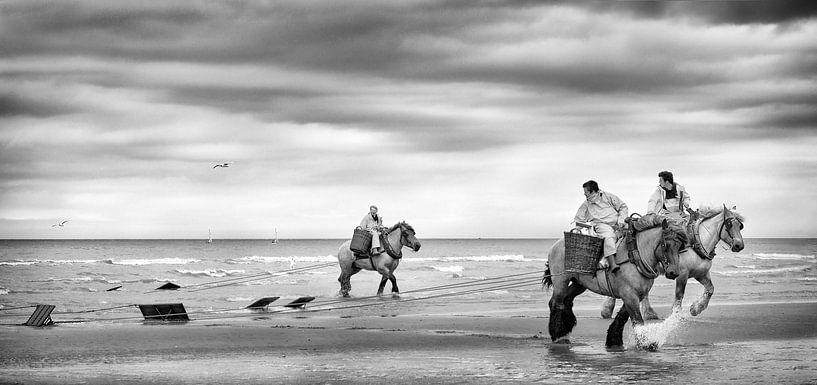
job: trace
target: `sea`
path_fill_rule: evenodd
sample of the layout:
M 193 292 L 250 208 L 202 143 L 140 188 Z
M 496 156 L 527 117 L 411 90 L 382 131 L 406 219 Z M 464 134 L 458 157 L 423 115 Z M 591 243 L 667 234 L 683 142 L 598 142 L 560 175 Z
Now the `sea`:
M 142 323 L 143 317 L 137 305 L 182 303 L 191 320 L 219 319 L 223 322 L 255 322 L 246 306 L 263 297 L 280 297 L 266 308 L 271 312 L 290 310 L 283 306 L 299 297 L 315 297 L 306 307 L 317 312 L 356 305 L 364 315 L 370 299 L 375 298 L 380 275 L 365 270 L 352 277 L 351 301 L 338 298 L 340 272 L 335 255 L 344 239 L 280 239 L 277 244 L 265 239 L 215 239 L 211 244 L 201 239 L 188 240 L 0 240 L 0 325 L 18 325 L 26 321 L 34 304 L 55 304 L 52 320 L 72 324 Z M 557 239 L 424 239 L 418 253 L 405 248 L 395 275 L 401 292 L 399 301 L 410 301 L 417 316 L 442 314 L 454 307 L 460 314 L 532 314 L 545 319 L 550 292 L 540 285 L 550 247 Z M 736 254 L 719 244 L 711 272 L 716 291 L 709 305 L 815 302 L 817 298 L 817 239 L 745 238 L 745 249 Z M 790 357 L 801 371 L 783 383 L 817 382 L 817 365 L 813 358 L 817 350 L 815 338 L 787 342 L 767 341 L 759 345 L 667 346 L 660 351 L 667 356 L 692 358 L 705 367 L 751 370 L 780 360 L 770 373 L 787 373 Z M 607 373 L 606 379 L 630 379 L 661 380 L 661 359 L 639 353 L 605 352 L 602 340 L 580 344 L 567 353 L 560 349 L 536 353 L 564 363 L 548 368 L 561 376 L 557 382 L 571 382 L 570 378 L 593 380 L 586 373 Z M 674 281 L 659 277 L 650 295 L 653 306 L 670 306 L 674 297 Z M 599 309 L 604 297 L 588 292 L 575 299 L 576 309 Z M 689 306 L 703 291 L 701 284 L 691 279 L 687 286 L 684 308 Z M 612 358 L 622 353 L 631 367 L 620 370 Z M 584 374 L 576 372 L 575 356 L 583 356 Z M 688 380 L 706 380 L 706 373 L 686 375 Z M 175 290 L 158 290 L 168 282 L 180 286 Z M 730 371 L 723 369 L 721 380 L 729 379 Z M 391 297 L 391 285 L 386 283 L 386 296 Z M 760 383 L 771 378 L 754 377 Z
M 275 244 L 269 240 L 239 239 L 216 240 L 212 243 L 197 240 L 0 240 L 0 308 L 0 315 L 7 319 L 11 309 L 38 304 L 56 304 L 54 320 L 103 320 L 107 318 L 124 318 L 135 311 L 134 318 L 141 319 L 137 308 L 120 306 L 157 303 L 182 302 L 189 313 L 208 312 L 207 317 L 244 308 L 259 298 L 279 296 L 273 306 L 302 297 L 315 297 L 315 303 L 335 302 L 339 289 L 336 253 L 343 239 L 284 239 Z M 426 239 L 418 253 L 405 248 L 401 262 L 394 274 L 404 298 L 421 299 L 428 297 L 429 306 L 454 303 L 495 303 L 497 308 L 545 308 L 550 294 L 544 291 L 539 280 L 544 272 L 549 249 L 556 239 Z M 746 248 L 737 254 L 719 245 L 711 271 L 715 292 L 711 304 L 815 301 L 817 290 L 817 239 L 758 239 L 746 239 Z M 352 277 L 352 297 L 369 297 L 376 294 L 380 274 L 365 270 Z M 674 296 L 674 282 L 661 277 L 655 281 L 650 300 L 655 305 L 671 303 Z M 587 292 L 576 299 L 575 307 L 597 307 L 602 296 Z M 685 306 L 702 293 L 702 285 L 690 279 L 685 296 Z M 176 290 L 155 290 L 167 283 L 181 286 Z M 387 282 L 386 293 L 392 288 Z

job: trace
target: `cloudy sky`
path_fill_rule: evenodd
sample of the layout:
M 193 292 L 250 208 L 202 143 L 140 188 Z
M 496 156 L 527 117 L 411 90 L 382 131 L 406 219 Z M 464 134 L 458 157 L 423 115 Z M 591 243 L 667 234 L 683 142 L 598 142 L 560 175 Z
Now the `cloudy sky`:
M 620 197 L 636 212 L 643 212 L 661 170 L 671 170 L 699 203 L 736 205 L 747 218 L 745 237 L 817 237 L 817 1 L 709 1 L 705 2 L 343 1 L 200 2 L 171 0 L 130 2 L 13 0 L 0 2 L 0 238 L 205 238 L 209 228 L 217 238 L 269 238 L 277 227 L 281 238 L 347 238 L 372 203 L 378 205 L 388 225 L 404 219 L 415 227 L 420 238 L 471 237 L 558 238 L 583 200 L 581 184 L 590 178 Z M 235 162 L 228 168 L 212 168 L 220 162 Z M 62 229 L 50 225 L 70 218 Z

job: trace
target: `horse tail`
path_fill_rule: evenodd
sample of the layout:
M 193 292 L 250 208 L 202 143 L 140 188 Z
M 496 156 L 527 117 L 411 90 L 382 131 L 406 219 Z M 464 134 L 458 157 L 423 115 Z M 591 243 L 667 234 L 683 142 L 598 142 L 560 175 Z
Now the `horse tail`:
M 553 284 L 551 276 L 552 276 L 551 271 L 549 267 L 549 262 L 546 262 L 546 268 L 544 272 L 544 274 L 542 278 L 542 284 L 543 288 L 546 287 L 550 288 Z

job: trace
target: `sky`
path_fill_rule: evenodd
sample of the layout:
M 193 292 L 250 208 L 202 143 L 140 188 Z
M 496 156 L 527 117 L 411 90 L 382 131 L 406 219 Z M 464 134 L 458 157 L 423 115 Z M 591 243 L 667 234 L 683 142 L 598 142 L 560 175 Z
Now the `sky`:
M 377 205 L 387 225 L 403 220 L 415 227 L 418 238 L 559 238 L 583 201 L 582 182 L 592 179 L 627 203 L 631 212 L 644 212 L 661 170 L 670 170 L 698 204 L 735 206 L 746 218 L 744 237 L 817 237 L 817 1 L 590 2 L 586 1 L 216 1 L 75 1 L 5 0 L 0 3 L 0 239 L 203 238 L 272 238 L 277 229 L 280 238 L 348 238 L 371 204 Z

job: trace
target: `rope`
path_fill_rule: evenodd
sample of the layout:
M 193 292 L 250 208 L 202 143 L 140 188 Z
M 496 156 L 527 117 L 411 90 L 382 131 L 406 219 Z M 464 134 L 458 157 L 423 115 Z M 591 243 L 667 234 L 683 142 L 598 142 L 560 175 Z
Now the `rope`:
M 412 302 L 433 299 L 460 296 L 504 289 L 518 288 L 533 285 L 540 285 L 541 279 L 538 271 L 488 278 L 480 281 L 448 284 L 408 291 L 402 294 L 438 291 L 445 289 L 474 287 L 472 289 L 413 298 L 403 299 L 399 303 Z M 354 302 L 359 302 L 371 299 L 380 298 L 380 296 L 369 296 L 350 299 L 328 301 L 311 304 L 320 308 L 311 309 L 285 309 L 269 311 L 261 313 L 223 315 L 215 317 L 206 317 L 200 319 L 216 319 L 254 317 L 273 314 L 296 312 L 314 312 L 351 309 L 385 305 L 381 302 L 374 302 L 354 304 L 336 307 L 324 307 L 332 304 Z M 53 321 L 57 323 L 107 322 L 133 320 L 141 320 L 145 317 L 135 316 L 127 316 L 97 320 L 77 320 Z M 245 311 L 245 308 L 224 308 L 201 311 L 172 314 L 166 314 L 162 316 L 191 315 L 204 315 L 216 313 L 238 311 Z M 70 312 L 59 312 L 53 314 L 72 314 L 89 313 L 106 310 L 110 310 L 138 305 L 129 304 L 113 307 Z M 304 271 L 327 266 L 316 265 L 285 272 L 283 274 L 300 270 Z M 536 278 L 526 278 L 519 280 L 514 278 L 532 275 L 537 274 Z M 0 315 L 1 316 L 26 316 L 17 314 Z M 564 274 L 564 273 L 547 275 L 550 277 Z M 20 307 L 20 308 L 33 307 L 35 306 Z
M 129 305 L 124 305 L 112 307 L 96 309 L 87 310 L 79 311 L 71 311 L 55 312 L 51 314 L 71 314 L 90 313 L 99 311 L 110 310 L 128 307 L 136 306 L 138 305 L 131 304 L 127 304 Z
M 0 308 L 0 311 L 9 310 L 16 310 L 20 309 L 36 307 L 38 305 L 34 304 L 36 305 L 29 305 L 16 307 L 6 308 Z
M 186 286 L 187 289 L 195 287 L 203 286 L 220 283 L 232 281 L 239 280 L 252 277 L 258 277 L 273 274 L 285 274 L 293 272 L 297 272 L 319 268 L 327 267 L 327 266 L 336 264 L 335 262 L 323 263 L 325 264 L 306 266 L 297 268 L 283 271 L 275 272 L 267 272 L 259 274 L 252 276 L 231 278 L 217 281 L 210 282 L 191 285 Z
M 217 285 L 191 290 L 188 292 L 196 292 L 216 288 L 229 286 L 241 283 L 256 281 L 262 279 L 258 277 L 278 276 L 318 269 L 334 265 L 336 264 L 332 262 L 324 264 L 308 266 L 301 268 L 285 271 L 273 273 L 266 273 L 248 277 L 244 277 L 232 279 L 234 282 Z M 223 282 L 229 281 L 228 279 Z
M 497 283 L 491 281 L 503 280 L 503 279 L 516 277 L 534 274 L 538 275 L 542 273 L 537 271 L 535 272 L 521 273 L 489 278 L 479 281 L 462 282 L 412 290 L 402 292 L 401 294 L 408 294 L 447 289 L 454 289 L 462 287 L 479 286 Z M 322 306 L 339 303 L 347 303 L 350 301 L 355 301 L 379 298 L 381 297 L 377 295 L 373 295 L 373 296 L 359 297 L 336 300 L 332 300 L 323 302 L 316 302 L 312 303 L 312 306 Z M 541 280 L 541 277 L 536 279 Z

